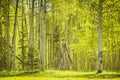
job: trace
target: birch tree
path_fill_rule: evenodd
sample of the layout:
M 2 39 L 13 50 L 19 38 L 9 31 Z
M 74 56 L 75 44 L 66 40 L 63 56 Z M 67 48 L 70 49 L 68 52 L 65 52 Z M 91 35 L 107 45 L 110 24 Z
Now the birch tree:
M 98 72 L 96 73 L 101 73 L 102 71 L 102 38 L 101 34 L 103 33 L 101 33 L 102 27 L 102 6 L 103 0 L 99 0 L 99 4 L 98 17 Z

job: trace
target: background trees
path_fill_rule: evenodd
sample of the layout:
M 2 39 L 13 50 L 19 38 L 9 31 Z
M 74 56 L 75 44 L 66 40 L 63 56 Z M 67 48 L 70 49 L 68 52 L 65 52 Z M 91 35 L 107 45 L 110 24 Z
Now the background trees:
M 111 1 L 105 0 L 49 0 L 15 0 L 17 1 L 11 0 L 4 0 L 0 2 L 1 9 L 0 7 L 1 14 L 0 12 L 0 54 L 0 70 L 36 70 L 53 69 L 70 70 L 89 71 L 93 71 L 98 69 L 101 73 L 101 70 L 115 71 L 119 71 L 120 61 L 120 39 L 119 35 L 120 29 L 120 15 L 119 17 L 120 11 L 120 1 L 118 0 Z M 48 7 L 52 7 L 50 11 L 48 11 Z M 101 59 L 103 65 L 101 65 Z M 99 62 L 98 59 L 98 54 L 99 56 Z M 99 44 L 99 49 L 97 48 Z

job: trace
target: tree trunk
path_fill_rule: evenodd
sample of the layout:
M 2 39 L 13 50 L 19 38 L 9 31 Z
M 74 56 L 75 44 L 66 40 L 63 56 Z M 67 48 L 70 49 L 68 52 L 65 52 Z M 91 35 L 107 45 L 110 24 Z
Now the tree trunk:
M 41 59 L 40 55 L 41 57 L 41 13 L 40 15 L 41 11 L 40 4 L 41 0 L 38 0 L 38 7 L 39 5 L 38 10 L 38 23 L 37 21 L 38 25 L 38 31 L 37 29 L 38 33 L 38 44 L 39 56 Z M 40 64 L 40 63 L 39 62 L 39 64 Z M 40 67 L 40 66 L 39 65 L 39 67 Z
M 31 18 L 30 25 L 30 29 L 29 42 L 29 47 L 33 45 L 34 41 L 34 0 L 32 0 L 32 5 L 31 14 L 30 18 L 31 16 L 30 20 Z
M 42 23 L 41 34 L 42 39 L 41 37 L 42 41 L 41 39 L 41 62 L 40 60 L 41 66 L 41 71 L 45 70 L 44 69 L 44 65 L 45 61 L 44 62 L 45 58 L 45 40 L 46 42 L 45 37 L 45 23 L 44 25 L 45 17 L 45 13 L 44 4 L 44 0 L 41 0 L 41 11 L 42 17 L 41 15 L 42 19 Z
M 25 36 L 26 38 L 25 34 L 26 36 L 25 31 L 26 26 L 24 26 L 24 17 L 25 19 L 24 10 L 24 3 L 23 5 L 24 0 L 22 0 L 22 34 L 21 32 L 22 36 L 21 44 L 22 50 L 22 63 L 23 61 L 22 66 L 22 70 L 25 70 L 25 63 L 24 65 L 25 61 Z
M 55 22 L 55 18 L 54 14 L 55 14 L 54 4 L 53 3 L 52 14 L 52 21 L 51 30 L 50 28 L 51 33 L 49 34 L 51 34 L 50 39 L 50 69 L 53 69 L 53 64 L 54 62 L 53 57 L 54 59 L 53 51 L 54 53 L 54 49 L 53 46 L 54 48 L 53 41 L 53 35 L 54 31 L 53 33 L 54 29 L 53 31 L 54 27 L 55 24 L 53 23 Z M 51 59 L 52 59 L 52 60 L 51 61 Z
M 1 16 L 0 19 L 0 37 L 2 37 L 2 25 Z M 1 4 L 1 0 L 0 1 L 0 6 Z M 2 15 L 1 13 L 0 16 Z
M 39 14 L 37 12 L 38 10 L 39 12 L 39 8 L 37 6 L 36 14 L 36 35 L 35 39 L 36 37 L 35 43 L 36 41 L 36 47 L 38 50 L 38 42 L 39 40 L 38 31 L 39 27 L 38 29 L 39 25 L 39 22 L 40 24 L 39 19 Z M 37 2 L 39 5 L 38 1 Z
M 9 4 L 10 0 L 8 0 L 7 10 L 7 14 L 6 17 L 7 15 L 6 24 L 6 38 L 8 45 L 7 47 L 8 49 L 9 50 L 10 42 L 10 19 L 9 15 L 10 7 L 10 2 Z M 8 52 L 8 69 L 10 72 L 11 68 L 11 60 L 12 62 L 11 57 L 11 51 L 9 51 Z
M 18 7 L 19 0 L 17 0 L 16 3 L 15 18 L 14 21 L 14 30 L 13 34 L 12 43 L 13 52 L 12 55 L 13 53 L 12 58 L 12 70 L 15 70 L 15 62 L 16 50 L 16 40 L 17 28 L 17 19 Z
M 102 24 L 102 0 L 99 0 L 99 8 L 98 15 L 99 13 L 98 18 L 98 72 L 96 73 L 101 73 L 102 71 L 102 38 L 101 34 Z
M 1 22 L 1 18 L 0 20 L 0 37 L 2 37 L 2 29 Z
M 2 25 L 1 20 L 1 16 L 0 18 L 0 39 L 2 36 L 2 26 L 1 23 Z M 0 1 L 0 6 L 1 4 L 1 0 Z M 2 15 L 1 13 L 0 16 Z

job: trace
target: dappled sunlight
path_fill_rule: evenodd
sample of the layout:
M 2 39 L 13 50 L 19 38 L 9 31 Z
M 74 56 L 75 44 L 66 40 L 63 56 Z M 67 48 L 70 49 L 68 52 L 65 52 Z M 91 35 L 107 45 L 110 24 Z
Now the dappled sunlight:
M 120 0 L 0 0 L 0 80 L 120 80 Z

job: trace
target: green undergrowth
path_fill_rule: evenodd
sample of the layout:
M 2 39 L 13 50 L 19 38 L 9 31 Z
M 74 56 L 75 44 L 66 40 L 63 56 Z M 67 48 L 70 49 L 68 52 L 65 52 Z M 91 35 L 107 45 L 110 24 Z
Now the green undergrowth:
M 64 71 L 50 70 L 45 70 L 47 71 L 39 72 L 41 71 L 27 72 L 22 72 L 18 71 L 8 72 L 5 71 L 1 72 L 0 73 L 1 80 L 9 80 L 10 78 L 13 79 L 14 77 L 14 80 L 19 80 L 20 77 L 23 78 L 22 80 L 26 79 L 24 78 L 29 78 L 29 80 L 38 80 L 38 78 L 42 78 L 44 80 L 50 80 L 48 79 L 53 80 L 58 80 L 60 79 L 65 80 L 63 79 L 67 80 L 76 78 L 74 79 L 77 80 L 75 79 L 80 80 L 78 79 L 82 80 L 82 78 L 87 79 L 96 79 L 94 80 L 101 79 L 110 79 L 110 80 L 114 79 L 118 80 L 116 79 L 120 80 L 120 72 L 110 72 L 102 71 L 104 72 L 100 74 L 96 74 L 96 72 L 83 72 L 69 71 Z M 32 79 L 33 78 L 35 79 Z

